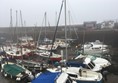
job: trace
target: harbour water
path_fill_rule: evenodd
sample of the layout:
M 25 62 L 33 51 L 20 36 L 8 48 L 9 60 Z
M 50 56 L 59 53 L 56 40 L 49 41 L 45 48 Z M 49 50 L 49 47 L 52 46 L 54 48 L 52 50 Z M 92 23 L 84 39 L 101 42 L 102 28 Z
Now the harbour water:
M 4 77 L 0 71 L 0 83 L 17 83 L 15 80 L 11 79 L 8 77 Z

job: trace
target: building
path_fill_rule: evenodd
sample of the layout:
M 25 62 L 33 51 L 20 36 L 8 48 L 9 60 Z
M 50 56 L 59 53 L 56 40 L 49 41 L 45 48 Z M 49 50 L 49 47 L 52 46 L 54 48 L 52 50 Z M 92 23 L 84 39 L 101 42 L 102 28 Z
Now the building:
M 113 21 L 105 21 L 101 23 L 101 29 L 113 29 L 115 25 L 115 22 Z
M 89 22 L 84 22 L 84 24 L 83 24 L 86 29 L 95 29 L 97 26 L 97 22 L 95 21 L 91 21 Z

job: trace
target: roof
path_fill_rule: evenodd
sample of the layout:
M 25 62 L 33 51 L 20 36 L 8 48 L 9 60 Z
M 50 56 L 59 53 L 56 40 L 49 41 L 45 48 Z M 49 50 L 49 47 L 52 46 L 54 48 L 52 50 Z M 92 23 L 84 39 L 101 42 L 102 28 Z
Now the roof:
M 48 71 L 41 73 L 37 78 L 32 81 L 32 83 L 40 83 L 38 82 L 43 83 L 55 83 L 55 81 L 57 77 L 60 73 L 61 72 L 51 72 Z
M 4 66 L 4 70 L 6 73 L 11 75 L 14 76 L 18 75 L 20 73 L 25 71 L 26 70 L 21 67 L 15 64 L 5 64 Z
M 91 63 L 89 62 L 92 60 L 88 57 L 86 58 L 85 59 L 85 64 Z
M 75 75 L 79 73 L 79 70 L 82 68 L 78 67 L 69 67 L 63 71 L 67 72 L 65 73 L 71 74 L 75 74 Z
M 33 40 L 33 38 L 31 37 L 26 37 L 28 36 L 19 38 L 20 42 L 21 41 Z
M 61 73 L 61 74 L 56 81 L 56 83 L 66 83 L 66 82 L 68 78 L 68 74 L 66 73 Z

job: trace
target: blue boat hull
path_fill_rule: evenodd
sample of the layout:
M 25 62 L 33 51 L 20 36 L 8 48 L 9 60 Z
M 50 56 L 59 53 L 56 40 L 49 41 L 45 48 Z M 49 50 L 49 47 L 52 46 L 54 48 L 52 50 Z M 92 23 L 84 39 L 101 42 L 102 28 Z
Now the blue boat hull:
M 78 62 L 70 61 L 71 62 L 67 62 L 66 65 L 70 67 L 80 67 L 81 65 L 81 67 L 85 68 L 86 65 L 82 63 Z

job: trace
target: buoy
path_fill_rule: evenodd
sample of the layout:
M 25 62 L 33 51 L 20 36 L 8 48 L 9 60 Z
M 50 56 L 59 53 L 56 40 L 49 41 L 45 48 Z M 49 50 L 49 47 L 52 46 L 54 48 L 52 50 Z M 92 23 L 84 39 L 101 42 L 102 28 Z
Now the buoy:
M 11 78 L 12 80 L 12 75 L 10 76 Z
M 4 76 L 7 77 L 7 75 L 4 71 Z
M 3 72 L 2 68 L 1 71 L 2 72 Z

